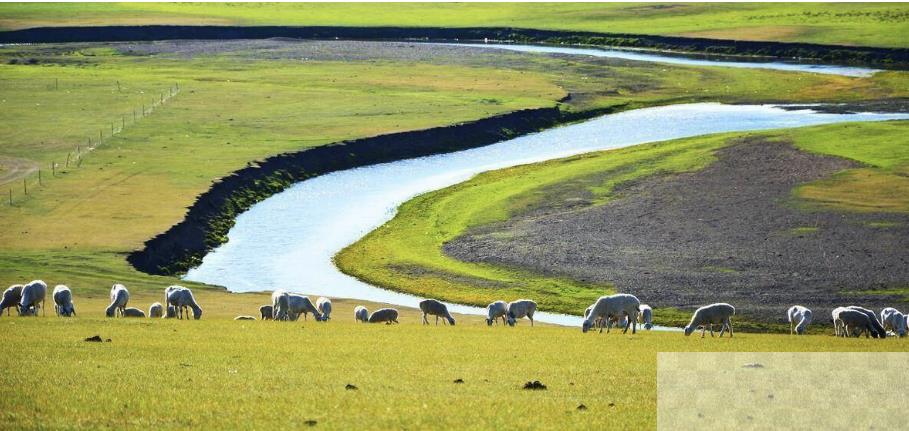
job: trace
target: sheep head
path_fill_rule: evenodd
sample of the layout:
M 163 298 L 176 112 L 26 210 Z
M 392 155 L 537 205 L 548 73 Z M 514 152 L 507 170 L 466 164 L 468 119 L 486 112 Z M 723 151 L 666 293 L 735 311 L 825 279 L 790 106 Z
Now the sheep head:
M 685 337 L 686 336 L 690 336 L 692 332 L 693 333 L 696 328 L 696 327 L 692 325 L 689 325 L 684 328 Z

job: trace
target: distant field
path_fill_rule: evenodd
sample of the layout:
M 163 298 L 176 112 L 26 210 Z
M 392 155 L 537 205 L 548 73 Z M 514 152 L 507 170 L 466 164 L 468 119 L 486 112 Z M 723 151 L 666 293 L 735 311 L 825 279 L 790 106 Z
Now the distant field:
M 150 24 L 193 25 L 314 25 L 369 26 L 511 27 L 701 37 L 725 39 L 804 42 L 889 47 L 907 47 L 909 43 L 903 35 L 909 33 L 909 6 L 896 3 L 825 3 L 684 3 L 559 3 L 555 4 L 485 3 L 458 4 L 454 3 L 362 4 L 274 4 L 206 3 L 30 4 L 0 4 L 0 28 L 9 29 L 49 26 L 145 25 Z
M 308 428 L 313 420 L 317 429 L 483 428 L 562 429 L 654 429 L 656 425 L 656 352 L 677 351 L 906 351 L 908 339 L 842 339 L 826 335 L 792 336 L 736 333 L 734 338 L 686 337 L 679 333 L 640 332 L 636 335 L 581 333 L 580 329 L 520 324 L 515 328 L 488 327 L 480 319 L 459 317 L 457 326 L 420 327 L 418 314 L 405 309 L 398 326 L 355 324 L 350 313 L 356 301 L 339 302 L 329 323 L 299 322 L 288 323 L 228 321 L 236 314 L 253 314 L 267 296 L 200 293 L 199 298 L 204 310 L 202 321 L 123 320 L 99 318 L 106 303 L 103 298 L 87 300 L 76 290 L 77 319 L 0 317 L 3 344 L 10 347 L 0 357 L 0 382 L 6 394 L 0 401 L 0 417 L 6 427 L 18 429 L 186 428 L 231 429 L 241 426 L 260 428 Z M 144 308 L 159 298 L 160 291 L 139 294 L 131 301 Z M 523 384 L 536 379 L 545 384 L 547 390 L 522 390 Z M 112 342 L 90 343 L 82 339 L 96 335 Z
M 335 260 L 342 270 L 374 284 L 401 291 L 482 306 L 502 297 L 533 297 L 544 309 L 577 314 L 617 282 L 619 268 L 612 273 L 582 281 L 575 274 L 590 274 L 583 265 L 614 246 L 634 257 L 628 265 L 646 258 L 652 250 L 641 244 L 604 244 L 598 253 L 592 231 L 600 226 L 587 226 L 591 231 L 583 238 L 546 237 L 547 229 L 556 229 L 556 219 L 583 224 L 597 217 L 571 218 L 575 215 L 628 196 L 623 185 L 639 183 L 652 176 L 701 171 L 716 161 L 715 151 L 740 142 L 741 134 L 725 134 L 649 144 L 486 172 L 466 182 L 419 196 L 402 205 L 395 218 L 340 253 Z M 859 161 L 865 165 L 792 190 L 795 200 L 769 203 L 804 207 L 803 211 L 856 211 L 901 221 L 878 223 L 849 219 L 859 226 L 830 226 L 837 237 L 846 237 L 849 231 L 861 228 L 901 235 L 905 226 L 905 170 L 909 164 L 906 137 L 907 121 L 823 126 L 753 134 L 774 141 L 792 142 L 795 148 Z M 677 302 L 688 285 L 647 280 L 646 274 L 669 271 L 658 264 L 631 267 L 634 280 L 646 280 L 634 288 L 671 292 Z M 796 299 L 825 306 L 845 288 L 848 295 L 859 295 L 872 284 L 863 287 L 822 286 L 835 292 L 813 290 Z M 898 247 L 890 249 L 887 241 L 878 252 L 896 257 L 896 267 L 880 267 L 894 283 L 898 283 L 899 257 L 906 254 Z M 657 323 L 682 326 L 688 317 L 669 306 L 655 317 Z M 717 290 L 729 301 L 735 291 L 724 292 L 724 281 L 709 281 L 701 289 L 705 294 Z M 832 257 L 845 253 L 837 247 L 857 247 L 854 243 L 827 242 L 821 245 Z M 579 268 L 547 265 L 578 253 Z M 888 291 L 893 301 L 907 301 L 906 292 L 900 284 Z M 746 268 L 707 268 L 712 272 L 752 271 L 745 256 L 739 256 Z M 803 271 L 827 271 L 828 262 L 806 262 Z M 562 250 L 559 240 L 575 244 L 590 243 L 588 248 Z M 658 261 L 674 269 L 688 255 Z M 783 318 L 783 312 L 760 316 L 765 324 Z M 741 312 L 754 318 L 755 310 L 740 302 Z M 759 281 L 767 269 L 763 268 L 745 278 Z M 715 217 L 736 217 L 717 208 L 711 213 Z M 766 242 L 753 251 L 758 255 L 768 252 Z M 474 245 L 456 253 L 457 244 L 466 242 Z M 786 275 L 773 272 L 774 283 L 781 283 Z M 704 197 L 720 192 L 715 189 L 700 189 Z M 701 240 L 716 226 L 707 222 Z M 785 233 L 793 238 L 814 233 Z M 754 298 L 754 290 L 744 290 L 743 295 Z M 666 242 L 680 236 L 669 231 Z M 470 253 L 481 248 L 485 254 L 481 257 Z M 731 232 L 744 242 L 744 232 Z M 744 201 L 729 206 L 747 208 Z M 618 285 L 623 292 L 633 286 Z M 764 232 L 762 238 L 780 233 Z M 640 292 L 645 303 L 648 295 Z
M 866 79 L 760 70 L 684 67 L 603 59 L 554 57 L 425 45 L 340 42 L 233 41 L 130 44 L 85 44 L 3 47 L 0 54 L 0 111 L 0 124 L 6 124 L 0 143 L 0 160 L 32 161 L 44 174 L 40 187 L 35 174 L 28 176 L 29 195 L 24 198 L 21 179 L 0 185 L 0 197 L 13 192 L 13 205 L 0 204 L 0 283 L 11 284 L 38 277 L 87 289 L 105 289 L 113 280 L 129 281 L 143 289 L 172 283 L 173 279 L 147 276 L 132 269 L 123 258 L 144 241 L 179 221 L 195 196 L 208 188 L 212 181 L 267 155 L 358 137 L 450 124 L 525 108 L 553 106 L 568 93 L 573 97 L 561 107 L 571 112 L 605 108 L 618 110 L 685 102 L 853 101 L 907 96 L 907 72 L 885 72 Z M 88 138 L 96 142 L 100 132 L 104 142 L 84 158 L 79 168 L 64 166 L 78 145 L 84 154 Z M 133 122 L 133 112 L 149 106 L 177 85 L 180 91 L 150 114 Z M 55 177 L 49 175 L 52 161 L 59 165 Z M 110 138 L 111 123 L 118 133 Z

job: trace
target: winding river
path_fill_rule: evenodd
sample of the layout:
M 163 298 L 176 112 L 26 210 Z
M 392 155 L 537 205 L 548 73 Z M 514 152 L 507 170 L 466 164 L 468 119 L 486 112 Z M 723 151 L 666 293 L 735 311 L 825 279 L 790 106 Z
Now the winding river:
M 240 216 L 228 235 L 229 241 L 207 255 L 201 265 L 189 271 L 184 279 L 224 286 L 235 292 L 266 291 L 278 288 L 339 298 L 352 298 L 415 307 L 421 298 L 375 287 L 340 272 L 331 260 L 335 254 L 393 217 L 399 205 L 414 196 L 461 182 L 481 172 L 593 151 L 619 148 L 649 142 L 723 132 L 785 128 L 850 121 L 877 121 L 909 118 L 908 114 L 830 114 L 804 110 L 789 111 L 775 106 L 729 105 L 702 103 L 643 109 L 605 116 L 470 150 L 375 165 L 331 173 L 298 183 L 281 193 L 262 201 Z M 537 321 L 577 326 L 581 321 L 580 317 L 540 312 L 535 315 Z M 484 314 L 482 308 L 449 303 L 450 311 L 467 314 Z M 562 52 L 590 55 L 584 50 L 558 48 Z

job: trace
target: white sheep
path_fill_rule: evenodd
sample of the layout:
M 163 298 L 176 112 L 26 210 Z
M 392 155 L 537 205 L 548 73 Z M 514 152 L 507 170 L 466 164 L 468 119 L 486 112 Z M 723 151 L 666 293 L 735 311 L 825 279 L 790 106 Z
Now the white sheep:
M 239 315 L 234 318 L 235 321 L 241 321 L 239 320 L 248 321 L 253 321 L 257 319 L 253 316 L 245 315 Z
M 313 313 L 316 321 L 322 321 L 323 317 L 316 307 L 308 297 L 304 295 L 296 293 L 287 293 L 287 314 L 288 320 L 294 321 L 298 320 L 300 314 L 303 314 L 305 321 L 307 313 Z
M 121 316 L 125 318 L 145 318 L 146 316 L 145 312 L 140 309 L 132 307 L 128 307 L 123 310 Z
M 905 315 L 893 307 L 886 307 L 881 312 L 881 322 L 885 330 L 890 330 L 900 337 L 905 337 L 907 332 Z
M 443 318 L 443 322 L 446 321 L 451 325 L 455 325 L 455 320 L 451 315 L 447 309 L 447 306 L 441 302 L 433 299 L 427 299 L 419 302 L 419 307 L 423 314 L 422 313 L 423 325 L 429 325 L 427 315 L 432 315 L 436 317 L 436 325 L 438 325 L 440 316 Z
M 42 315 L 46 315 L 44 307 L 47 291 L 47 284 L 40 280 L 34 280 L 23 287 L 19 305 L 19 313 L 23 316 L 33 315 L 37 316 L 39 308 L 42 310 Z
M 284 290 L 274 290 L 272 294 L 272 298 L 273 320 L 288 320 L 288 312 L 287 310 L 288 306 L 287 297 L 288 293 Z
M 330 314 L 332 310 L 332 303 L 330 299 L 325 297 L 319 297 L 316 302 L 316 307 L 318 311 L 322 314 L 322 320 L 326 321 L 330 319 Z
M 374 312 L 369 316 L 367 321 L 370 323 L 387 323 L 385 324 L 400 323 L 397 321 L 398 315 L 398 310 L 391 308 L 382 308 Z
M 586 333 L 591 328 L 596 326 L 597 319 L 601 319 L 606 322 L 607 334 L 611 326 L 609 322 L 609 318 L 613 317 L 617 319 L 627 318 L 632 328 L 633 333 L 636 333 L 637 319 L 640 305 L 640 301 L 634 295 L 626 294 L 616 294 L 601 297 L 593 304 L 590 312 L 584 320 L 582 326 L 582 332 Z M 627 323 L 622 333 L 627 333 L 628 325 Z M 600 332 L 604 329 L 600 323 Z
M 75 316 L 75 308 L 73 302 L 71 289 L 64 285 L 57 285 L 54 289 L 52 295 L 55 305 L 56 315 L 66 317 Z
M 720 337 L 722 337 L 725 330 L 729 331 L 730 339 L 733 335 L 733 329 L 731 323 L 731 318 L 735 313 L 735 309 L 732 305 L 725 303 L 717 303 L 698 308 L 694 313 L 691 320 L 684 330 L 686 336 L 688 336 L 700 326 L 703 326 L 702 335 L 704 339 L 706 330 L 709 328 L 712 338 L 714 335 L 713 324 L 721 324 Z
M 510 326 L 515 326 L 517 319 L 527 317 L 530 321 L 532 326 L 534 325 L 533 314 L 535 313 L 537 305 L 533 300 L 522 299 L 521 300 L 513 301 L 507 304 L 506 309 L 506 323 Z
M 162 318 L 164 315 L 164 306 L 159 302 L 154 302 L 150 307 L 148 313 L 148 318 Z
M 605 327 L 605 324 L 602 318 L 597 317 L 594 321 L 593 326 L 595 328 Z M 590 314 L 594 307 L 594 304 L 590 304 L 592 305 L 588 306 L 583 315 L 584 319 L 586 319 Z
M 867 314 L 859 310 L 847 308 L 839 308 L 835 310 L 836 318 L 835 325 L 841 328 L 841 335 L 845 337 L 852 335 L 858 337 L 864 332 L 867 339 L 874 331 L 871 321 L 876 319 L 870 318 Z
M 115 313 L 119 313 L 122 318 L 129 300 L 129 293 L 124 285 L 117 283 L 112 286 L 110 293 L 111 304 L 107 308 L 105 313 L 107 317 L 115 317 Z
M 162 318 L 169 319 L 176 318 L 177 316 L 177 312 L 175 307 L 171 305 L 167 305 L 165 308 L 165 313 L 163 317 L 162 315 Z
M 877 314 L 871 310 L 858 306 L 849 306 L 845 308 L 859 311 L 868 316 L 872 329 L 871 332 L 871 337 L 878 338 L 886 338 L 886 332 L 883 327 L 881 323 L 877 318 Z
M 10 314 L 9 308 L 15 308 L 15 309 L 19 315 L 19 310 L 18 305 L 21 299 L 23 285 L 19 284 L 11 286 L 4 291 L 2 298 L 0 301 L 0 315 L 2 315 L 2 311 L 6 309 L 8 317 Z
M 261 305 L 260 308 L 261 319 L 264 320 L 272 320 L 274 316 L 274 310 L 272 305 Z
M 644 329 L 651 330 L 653 326 L 652 319 L 652 307 L 646 304 L 642 304 L 639 308 L 640 312 L 638 316 L 638 322 L 643 324 Z
M 184 310 L 186 313 L 186 318 L 189 318 L 189 309 L 192 310 L 194 320 L 199 320 L 202 315 L 202 310 L 196 301 L 191 290 L 185 287 L 175 285 L 167 288 L 166 291 L 167 304 L 174 307 L 178 314 L 179 319 L 183 318 Z
M 355 321 L 364 323 L 368 321 L 369 315 L 368 309 L 365 306 L 357 305 L 354 310 Z
M 846 310 L 846 307 L 835 307 L 831 312 L 831 319 L 834 324 L 834 335 L 838 337 L 843 335 L 843 328 L 841 328 L 841 322 L 839 319 L 839 314 L 842 310 Z
M 505 317 L 507 310 L 507 303 L 503 301 L 496 301 L 486 306 L 486 321 L 488 326 L 490 326 L 495 322 L 497 326 L 499 318 L 501 318 L 504 325 L 506 320 Z
M 798 305 L 794 305 L 787 310 L 787 317 L 790 324 L 790 335 L 794 334 L 803 335 L 805 332 L 808 326 L 813 320 L 812 311 L 806 307 Z

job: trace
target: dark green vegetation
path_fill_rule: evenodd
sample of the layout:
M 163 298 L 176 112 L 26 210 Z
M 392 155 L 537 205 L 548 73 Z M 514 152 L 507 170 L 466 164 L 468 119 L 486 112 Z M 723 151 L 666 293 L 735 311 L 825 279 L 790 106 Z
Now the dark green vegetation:
M 441 27 L 510 27 L 619 33 L 646 34 L 744 40 L 801 42 L 886 47 L 909 47 L 904 35 L 909 33 L 909 9 L 903 4 L 870 3 L 854 4 L 783 3 L 683 4 L 595 3 L 522 4 L 518 3 L 444 4 L 411 3 L 404 5 L 391 3 L 381 4 L 250 4 L 228 3 L 183 4 L 167 3 L 122 3 L 118 4 L 5 4 L 0 7 L 0 28 L 11 29 L 51 26 L 143 25 L 156 24 L 183 25 L 285 25 Z
M 713 172 L 701 179 L 695 175 L 716 168 L 718 151 L 743 142 L 739 135 L 727 134 L 644 145 L 484 173 L 463 183 L 420 196 L 404 204 L 394 219 L 343 251 L 335 260 L 345 272 L 392 289 L 480 306 L 500 298 L 534 297 L 543 309 L 578 314 L 603 293 L 616 290 L 633 292 L 657 307 L 656 322 L 682 326 L 688 317 L 674 309 L 677 304 L 695 305 L 726 299 L 738 305 L 746 318 L 766 324 L 779 321 L 793 301 L 817 305 L 819 317 L 839 302 L 850 302 L 874 285 L 898 290 L 906 258 L 905 237 L 905 170 L 909 164 L 905 121 L 871 124 L 847 124 L 767 132 L 747 137 L 755 146 L 750 155 L 737 151 L 731 161 L 753 166 L 728 165 L 731 175 Z M 852 159 L 860 165 L 800 156 L 797 151 L 783 151 L 786 142 L 803 151 Z M 763 254 L 771 251 L 796 254 L 765 265 Z M 732 247 L 743 247 L 728 258 L 717 244 L 734 237 Z M 904 298 L 893 294 L 873 297 L 874 303 L 903 302 Z M 639 221 L 641 231 L 622 225 L 624 216 Z M 789 182 L 762 184 L 761 174 Z M 740 221 L 745 224 L 725 233 L 723 225 Z M 857 264 L 850 255 L 853 249 L 864 250 Z M 821 242 L 802 251 L 802 244 L 816 239 Z M 764 163 L 771 169 L 748 171 Z M 792 265 L 787 273 L 776 266 Z M 713 232 L 721 236 L 710 243 Z

